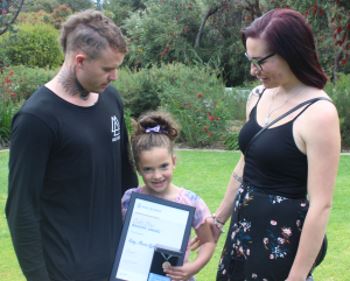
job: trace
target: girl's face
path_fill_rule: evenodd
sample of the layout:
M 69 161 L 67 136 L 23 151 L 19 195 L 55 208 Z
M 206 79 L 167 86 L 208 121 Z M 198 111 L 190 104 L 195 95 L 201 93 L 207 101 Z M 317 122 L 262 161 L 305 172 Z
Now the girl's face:
M 145 186 L 146 190 L 149 194 L 158 195 L 166 195 L 170 190 L 173 173 L 175 166 L 175 156 L 169 152 L 168 148 L 162 147 L 155 147 L 149 150 L 142 151 L 139 156 L 138 170 L 143 179 Z
M 254 38 L 248 37 L 246 41 L 246 55 L 251 64 L 250 71 L 251 75 L 256 77 L 267 88 L 272 88 L 280 86 L 285 86 L 294 81 L 295 77 L 286 61 L 277 54 L 272 53 L 269 49 L 266 41 L 262 39 L 258 38 Z

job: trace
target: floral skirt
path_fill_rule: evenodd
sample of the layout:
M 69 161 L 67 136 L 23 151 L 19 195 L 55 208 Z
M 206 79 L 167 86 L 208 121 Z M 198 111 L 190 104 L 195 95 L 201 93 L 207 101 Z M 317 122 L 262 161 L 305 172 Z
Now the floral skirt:
M 217 273 L 217 281 L 282 281 L 286 279 L 295 257 L 303 224 L 308 208 L 309 204 L 307 199 L 292 199 L 275 195 L 266 194 L 251 186 L 242 185 L 239 189 L 234 204 L 234 208 L 228 233 Z

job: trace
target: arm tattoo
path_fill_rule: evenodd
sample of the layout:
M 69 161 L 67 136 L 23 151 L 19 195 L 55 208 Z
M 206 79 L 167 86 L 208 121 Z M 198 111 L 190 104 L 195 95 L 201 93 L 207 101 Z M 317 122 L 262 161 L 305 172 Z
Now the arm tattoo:
M 243 182 L 243 178 L 236 173 L 234 171 L 232 175 L 233 177 L 238 183 L 242 183 Z

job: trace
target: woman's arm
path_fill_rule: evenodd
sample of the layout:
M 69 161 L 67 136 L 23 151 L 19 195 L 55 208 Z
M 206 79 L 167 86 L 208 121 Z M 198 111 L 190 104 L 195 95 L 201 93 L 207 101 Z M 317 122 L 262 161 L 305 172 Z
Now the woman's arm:
M 233 207 L 233 203 L 238 189 L 242 181 L 242 178 L 244 166 L 244 157 L 242 154 L 230 177 L 226 190 L 224 197 L 216 211 L 214 217 L 208 220 L 211 225 L 215 241 L 217 241 L 219 237 L 222 232 L 218 224 L 223 224 L 229 219 L 232 212 Z
M 310 107 L 305 113 L 305 118 L 303 118 L 296 123 L 297 129 L 299 128 L 302 147 L 307 155 L 308 165 L 308 176 L 307 185 L 310 202 L 309 209 L 303 227 L 299 245 L 296 256 L 287 281 L 294 281 L 305 280 L 314 263 L 322 244 L 331 207 L 333 191 L 337 172 L 340 152 L 340 137 L 338 116 L 335 107 L 327 101 L 321 101 Z
M 229 218 L 232 212 L 233 204 L 237 191 L 239 187 L 242 182 L 243 172 L 245 163 L 243 154 L 241 154 L 240 158 L 233 171 L 230 177 L 226 190 L 224 197 L 215 213 L 213 218 L 209 219 L 209 223 L 211 224 L 215 240 L 216 242 L 222 232 L 221 229 L 223 225 Z M 262 90 L 261 86 L 252 90 L 247 100 L 246 107 L 246 120 L 248 120 L 250 113 L 252 109 L 256 104 L 259 98 L 259 94 Z

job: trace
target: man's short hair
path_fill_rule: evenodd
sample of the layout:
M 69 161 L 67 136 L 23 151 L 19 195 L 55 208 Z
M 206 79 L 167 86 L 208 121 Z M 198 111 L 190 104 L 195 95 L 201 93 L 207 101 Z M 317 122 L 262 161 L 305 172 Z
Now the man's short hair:
M 124 53 L 128 53 L 126 41 L 119 27 L 114 22 L 99 11 L 89 9 L 72 15 L 68 18 L 66 22 L 62 25 L 60 42 L 65 54 L 74 51 L 80 50 L 86 53 L 89 57 L 93 59 L 99 56 L 100 52 L 108 47 L 115 49 L 119 52 Z

